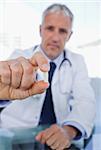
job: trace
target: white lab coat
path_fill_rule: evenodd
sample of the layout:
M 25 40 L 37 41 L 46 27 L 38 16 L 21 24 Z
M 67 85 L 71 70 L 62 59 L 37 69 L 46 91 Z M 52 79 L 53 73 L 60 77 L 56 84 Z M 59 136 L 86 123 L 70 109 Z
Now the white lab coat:
M 56 116 L 58 125 L 59 124 L 64 124 L 62 123 L 71 124 L 77 124 L 83 129 L 85 133 L 84 137 L 89 137 L 90 134 L 93 126 L 95 115 L 95 101 L 94 94 L 90 85 L 85 64 L 83 59 L 80 55 L 67 51 L 67 56 L 71 63 L 72 63 L 72 67 L 70 67 L 68 63 L 64 63 L 61 70 L 61 73 L 59 73 L 59 68 L 56 68 L 55 72 L 53 76 L 52 85 L 52 91 L 53 99 L 54 109 Z M 45 96 L 45 92 L 43 94 L 32 96 L 23 100 L 18 100 L 14 101 L 10 104 L 2 111 L 1 116 L 1 127 L 7 127 L 5 128 L 14 127 L 32 127 L 37 126 L 40 118 L 40 115 Z M 31 57 L 33 53 L 33 47 L 32 49 L 21 51 L 18 50 L 12 54 L 12 58 L 15 58 L 19 56 L 23 56 L 27 58 Z M 59 79 L 61 74 L 61 79 Z M 70 108 L 72 108 L 71 112 Z M 62 93 L 65 92 L 64 94 Z

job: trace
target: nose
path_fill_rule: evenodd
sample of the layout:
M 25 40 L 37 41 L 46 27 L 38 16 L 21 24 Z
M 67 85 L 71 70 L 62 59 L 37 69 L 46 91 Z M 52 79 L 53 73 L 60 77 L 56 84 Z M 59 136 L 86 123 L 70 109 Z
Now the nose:
M 56 43 L 60 41 L 60 36 L 58 31 L 54 31 L 53 34 L 52 39 L 54 43 Z

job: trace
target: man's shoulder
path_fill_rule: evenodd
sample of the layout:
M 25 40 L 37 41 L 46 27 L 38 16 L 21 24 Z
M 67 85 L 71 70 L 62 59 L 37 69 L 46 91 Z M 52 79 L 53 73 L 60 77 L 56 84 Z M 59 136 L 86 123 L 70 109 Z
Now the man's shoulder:
M 73 52 L 69 50 L 68 49 L 66 55 L 67 57 L 70 61 L 71 62 L 73 71 L 75 72 L 75 71 L 80 69 L 81 68 L 85 68 L 86 70 L 86 65 L 84 57 L 80 54 Z
M 16 59 L 14 58 L 21 57 L 30 58 L 32 56 L 34 47 L 30 47 L 32 48 L 24 49 L 15 49 L 12 54 L 11 54 L 9 58 L 12 59 Z
M 75 52 L 71 51 L 67 49 L 66 50 L 66 54 L 67 58 L 68 58 L 72 61 L 77 61 L 83 59 L 83 56 L 82 55 Z

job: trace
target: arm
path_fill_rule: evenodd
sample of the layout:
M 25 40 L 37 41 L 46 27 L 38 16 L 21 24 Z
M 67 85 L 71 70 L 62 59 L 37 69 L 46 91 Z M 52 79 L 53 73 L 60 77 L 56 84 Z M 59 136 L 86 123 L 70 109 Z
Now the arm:
M 67 118 L 67 122 L 63 123 L 66 125 L 70 125 L 76 127 L 81 133 L 81 134 L 84 138 L 88 138 L 90 135 L 93 127 L 95 116 L 95 110 L 96 104 L 93 90 L 92 89 L 90 84 L 90 80 L 89 80 L 87 71 L 86 66 L 82 57 L 78 56 L 77 60 L 74 62 L 76 62 L 75 67 L 75 74 L 73 82 L 72 95 L 73 99 L 71 105 L 72 109 Z

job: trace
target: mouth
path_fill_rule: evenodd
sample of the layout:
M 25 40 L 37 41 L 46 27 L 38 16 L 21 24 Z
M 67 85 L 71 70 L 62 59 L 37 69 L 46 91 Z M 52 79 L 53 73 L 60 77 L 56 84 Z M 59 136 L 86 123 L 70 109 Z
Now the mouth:
M 60 47 L 58 46 L 60 45 L 52 44 L 47 45 L 53 49 L 56 49 Z

